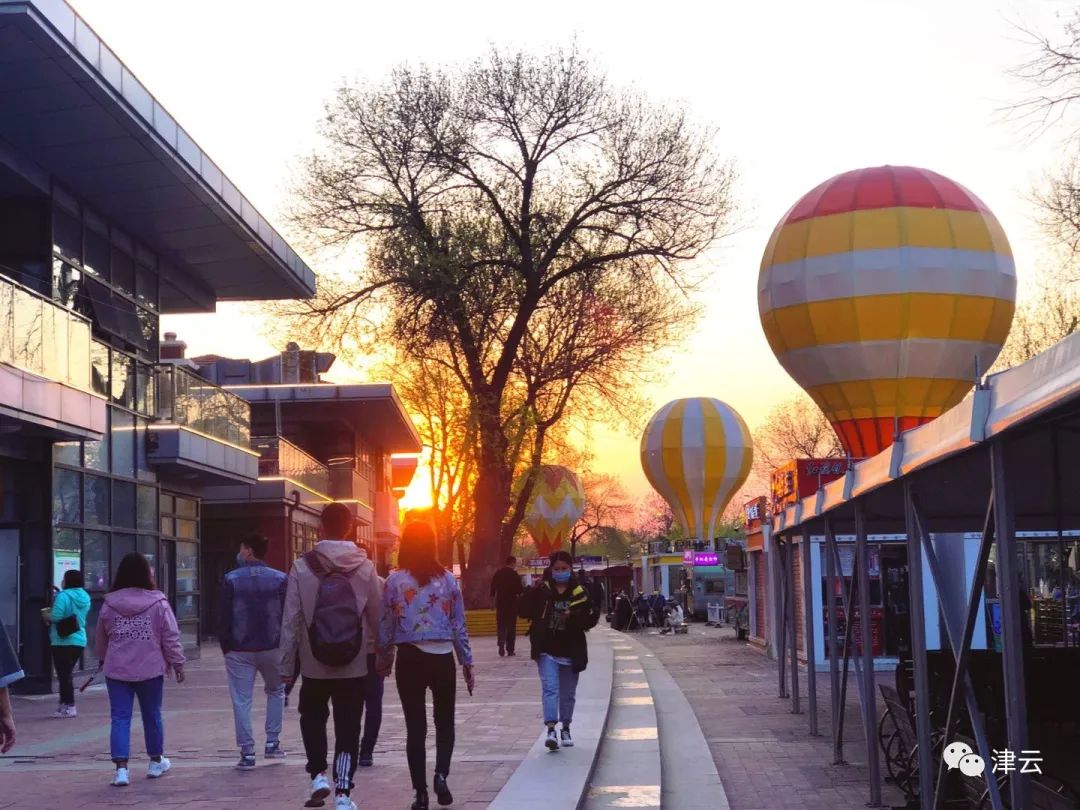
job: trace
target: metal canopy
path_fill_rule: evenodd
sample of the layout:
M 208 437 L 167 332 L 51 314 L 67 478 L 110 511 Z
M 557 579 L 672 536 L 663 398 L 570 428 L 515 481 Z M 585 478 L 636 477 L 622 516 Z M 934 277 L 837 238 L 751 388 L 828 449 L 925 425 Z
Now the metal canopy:
M 162 309 L 166 312 L 212 310 L 215 300 L 255 300 L 311 296 L 315 289 L 314 273 L 105 44 L 63 0 L 0 0 L 0 158 L 42 184 L 41 171 L 33 172 L 27 160 L 177 266 L 176 272 L 193 278 L 172 281 L 163 272 Z

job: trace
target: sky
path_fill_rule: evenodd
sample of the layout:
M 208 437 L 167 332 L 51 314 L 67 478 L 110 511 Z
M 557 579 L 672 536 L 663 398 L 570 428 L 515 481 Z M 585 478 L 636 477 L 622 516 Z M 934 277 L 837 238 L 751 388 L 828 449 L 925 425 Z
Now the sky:
M 773 0 L 647 4 L 551 0 L 538 5 L 483 2 L 358 3 L 351 0 L 307 0 L 303 4 L 273 0 L 73 0 L 72 4 L 263 214 L 287 233 L 282 215 L 300 156 L 312 149 L 323 103 L 344 80 L 378 80 L 400 62 L 440 64 L 467 62 L 494 43 L 540 51 L 576 40 L 617 84 L 637 89 L 660 102 L 685 106 L 696 121 L 718 128 L 717 151 L 736 161 L 741 228 L 711 249 L 702 262 L 709 279 L 701 297 L 706 311 L 693 337 L 673 352 L 662 382 L 645 392 L 657 407 L 677 397 L 712 396 L 728 402 L 754 427 L 775 404 L 799 390 L 771 355 L 757 318 L 756 281 L 761 254 L 774 224 L 801 195 L 832 175 L 855 168 L 888 163 L 932 168 L 972 189 L 994 211 L 1012 242 L 1021 288 L 1046 255 L 1029 200 L 1030 189 L 1060 160 L 1062 141 L 1054 132 L 1034 139 L 999 111 L 1026 91 L 1007 71 L 1032 54 L 1017 24 L 1056 33 L 1068 5 L 1054 0 L 1002 3 L 985 0 Z M 179 332 L 193 354 L 213 352 L 260 358 L 276 352 L 258 317 L 241 307 L 223 304 L 215 315 L 166 317 L 162 328 Z M 618 474 L 635 497 L 649 491 L 638 460 L 638 435 L 600 427 L 593 432 L 594 472 Z M 350 377 L 349 369 L 335 368 L 337 381 Z

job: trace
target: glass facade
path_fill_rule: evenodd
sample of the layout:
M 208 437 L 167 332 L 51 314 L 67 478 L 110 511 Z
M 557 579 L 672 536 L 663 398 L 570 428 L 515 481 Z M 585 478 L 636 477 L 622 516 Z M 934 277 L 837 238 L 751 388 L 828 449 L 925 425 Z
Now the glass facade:
M 200 530 L 200 505 L 198 499 L 162 491 L 160 501 L 160 530 L 163 555 L 168 557 L 168 566 L 174 575 L 171 585 L 174 589 L 170 594 L 185 646 L 194 646 L 199 636 L 200 604 L 201 589 L 199 552 Z

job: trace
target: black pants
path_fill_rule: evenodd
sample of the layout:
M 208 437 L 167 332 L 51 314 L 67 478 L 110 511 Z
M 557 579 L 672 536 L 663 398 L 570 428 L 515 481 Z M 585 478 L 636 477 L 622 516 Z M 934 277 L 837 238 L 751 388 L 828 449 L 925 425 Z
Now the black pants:
M 425 701 L 428 687 L 432 691 L 436 749 L 436 772 L 447 776 L 449 772 L 455 739 L 454 714 L 456 687 L 456 669 L 453 653 L 441 654 L 426 653 L 411 644 L 399 644 L 396 665 L 396 681 L 405 721 L 407 734 L 406 751 L 411 779 L 414 790 L 426 789 L 426 745 L 427 725 Z
M 516 606 L 512 606 L 508 608 L 496 607 L 497 633 L 498 644 L 500 648 L 504 646 L 508 652 L 513 653 L 515 649 L 516 631 Z
M 75 702 L 73 679 L 73 672 L 83 652 L 84 648 L 80 646 L 54 645 L 51 649 L 54 666 L 57 675 L 60 703 L 65 705 L 74 706 Z
M 337 792 L 348 795 L 353 786 L 353 778 L 357 765 L 361 720 L 365 690 L 365 678 L 317 679 L 304 676 L 302 681 L 299 700 L 300 727 L 307 760 L 307 771 L 312 777 L 327 770 L 327 757 L 328 749 L 326 724 L 330 714 L 328 704 L 332 701 L 335 740 L 334 779 Z

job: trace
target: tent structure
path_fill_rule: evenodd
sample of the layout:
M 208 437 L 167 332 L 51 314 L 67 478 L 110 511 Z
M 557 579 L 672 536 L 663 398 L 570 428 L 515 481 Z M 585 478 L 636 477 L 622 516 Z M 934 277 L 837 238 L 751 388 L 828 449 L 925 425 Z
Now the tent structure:
M 844 598 L 845 615 L 869 616 L 869 579 L 868 533 L 902 532 L 907 536 L 910 605 L 922 605 L 924 569 L 935 581 L 947 641 L 955 660 L 945 733 L 954 728 L 962 702 L 968 709 L 979 752 L 988 758 L 991 748 L 970 676 L 971 641 L 993 555 L 1000 599 L 1004 712 L 1008 750 L 1028 751 L 1028 712 L 1020 589 L 1016 547 L 1017 531 L 1056 532 L 1080 528 L 1080 466 L 1072 460 L 1080 456 L 1080 335 L 1073 335 L 1025 364 L 982 380 L 966 398 L 935 421 L 901 434 L 889 450 L 850 467 L 847 475 L 773 517 L 770 541 L 780 563 L 774 596 L 780 629 L 780 695 L 791 696 L 793 711 L 800 712 L 795 637 L 793 556 L 799 552 L 808 571 L 810 534 L 824 535 L 829 593 L 837 585 L 837 534 L 856 535 L 855 578 Z M 910 611 L 919 774 L 942 774 L 940 758 L 933 754 L 925 620 L 920 610 Z M 870 806 L 881 805 L 881 774 L 877 738 L 877 706 L 870 644 L 864 644 L 855 664 L 868 752 Z M 981 547 L 968 594 L 951 594 L 939 558 L 942 533 L 982 531 Z M 842 725 L 848 666 L 846 650 L 841 654 L 835 633 L 828 634 L 834 759 L 843 762 Z M 1010 774 L 1006 787 L 1000 790 L 987 761 L 986 786 L 992 807 L 1031 808 L 1031 776 L 1018 771 Z M 926 809 L 941 806 L 944 779 L 919 778 L 919 804 Z M 812 666 L 807 668 L 810 733 L 817 734 L 816 675 Z M 804 589 L 804 619 L 812 615 L 809 589 Z M 813 632 L 806 632 L 808 660 L 814 661 Z

